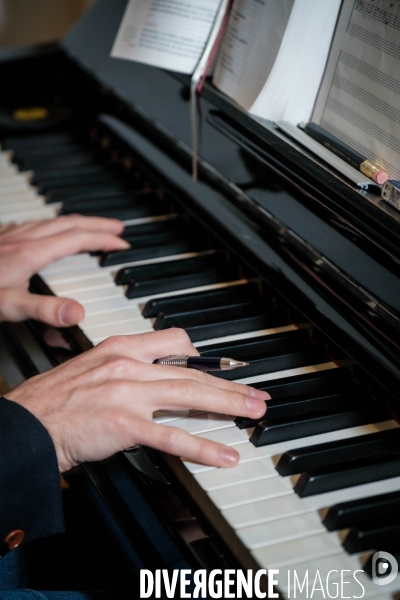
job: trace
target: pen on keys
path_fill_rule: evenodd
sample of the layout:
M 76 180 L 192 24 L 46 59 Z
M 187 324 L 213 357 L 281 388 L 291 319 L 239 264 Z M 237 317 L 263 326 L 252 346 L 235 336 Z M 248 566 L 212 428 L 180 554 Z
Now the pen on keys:
M 235 360 L 230 358 L 222 357 L 209 357 L 193 356 L 172 355 L 157 359 L 152 364 L 157 364 L 189 368 L 195 369 L 201 371 L 211 371 L 230 370 L 246 366 L 250 363 Z

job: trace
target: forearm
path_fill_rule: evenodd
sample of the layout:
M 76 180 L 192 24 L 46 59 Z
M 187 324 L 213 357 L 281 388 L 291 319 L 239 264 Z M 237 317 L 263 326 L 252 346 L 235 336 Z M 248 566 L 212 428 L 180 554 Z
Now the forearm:
M 42 537 L 62 532 L 64 527 L 59 473 L 56 455 L 53 443 L 47 431 L 34 415 L 18 404 L 0 397 L 0 538 L 2 542 L 10 532 L 16 529 L 22 530 L 25 534 L 25 542 Z

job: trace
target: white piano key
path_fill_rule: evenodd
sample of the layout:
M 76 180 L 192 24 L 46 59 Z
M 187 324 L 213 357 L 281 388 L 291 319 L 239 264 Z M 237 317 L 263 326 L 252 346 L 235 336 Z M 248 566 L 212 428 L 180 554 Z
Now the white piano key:
M 94 262 L 91 264 L 84 265 L 83 262 L 80 266 L 67 269 L 69 270 L 64 269 L 61 273 L 46 274 L 45 281 L 50 286 L 56 286 L 64 284 L 72 289 L 81 285 L 80 281 L 84 283 L 90 280 L 97 279 L 98 277 L 106 275 L 111 283 L 115 286 L 110 270 L 100 268 L 98 263 Z
M 253 503 L 261 500 L 293 494 L 293 477 L 283 478 L 276 474 L 276 476 L 249 482 L 242 484 L 234 485 L 224 488 L 209 491 L 208 494 L 217 507 L 222 510 L 245 504 Z
M 53 207 L 49 206 L 41 208 L 32 210 L 27 210 L 21 213 L 17 212 L 9 212 L 5 214 L 0 214 L 0 221 L 3 225 L 11 222 L 22 223 L 28 220 L 35 220 L 50 219 L 56 217 L 58 213 Z
M 91 261 L 98 262 L 95 256 L 92 256 L 86 253 L 77 254 L 66 256 L 54 261 L 49 265 L 44 268 L 42 272 L 45 274 L 48 270 L 52 270 L 53 267 L 58 267 L 61 265 L 65 265 L 69 264 L 71 266 L 75 265 L 75 263 L 90 263 Z
M 251 502 L 246 505 L 221 510 L 225 519 L 235 530 L 261 523 L 266 523 L 275 520 L 303 514 L 324 509 L 339 503 L 400 490 L 400 476 L 380 481 L 342 489 L 309 497 L 301 498 L 294 493 L 290 496 L 283 497 L 276 499 L 265 499 L 258 502 Z
M 130 322 L 137 319 L 147 323 L 150 329 L 152 325 L 151 321 L 143 318 L 139 309 L 135 305 L 130 307 L 124 308 L 105 313 L 99 313 L 88 316 L 80 323 L 80 327 L 86 330 L 96 326 L 106 325 L 114 323 Z
M 84 281 L 78 280 L 72 285 L 69 283 L 55 283 L 50 285 L 51 289 L 58 295 L 68 294 L 72 297 L 74 297 L 76 293 L 83 292 L 90 290 L 100 290 L 105 287 L 116 288 L 116 287 L 112 278 L 108 273 L 104 274 L 99 273 L 96 277 L 88 281 L 82 280 Z M 100 291 L 98 295 L 101 295 Z
M 204 413 L 205 411 L 189 409 L 177 411 L 162 410 L 156 411 L 153 415 L 153 422 L 160 424 L 166 424 L 173 421 L 178 421 L 187 417 L 199 415 Z
M 327 531 L 321 520 L 319 513 L 315 512 L 293 517 L 289 517 L 237 530 L 237 534 L 246 547 L 252 550 L 304 537 L 326 532 Z
M 179 290 L 170 291 L 157 294 L 153 294 L 129 300 L 139 305 L 145 305 L 148 300 L 154 299 L 167 296 L 175 297 L 185 294 L 194 293 L 216 289 L 220 289 L 228 287 L 242 283 L 248 281 L 244 280 L 235 280 L 235 281 L 223 283 L 212 284 L 204 286 L 200 286 L 196 287 Z M 114 286 L 117 287 L 123 287 L 121 286 Z
M 32 189 L 29 185 L 25 180 L 21 180 L 13 177 L 9 177 L 3 180 L 0 180 L 0 199 L 2 203 L 3 197 L 7 196 L 6 197 L 23 192 L 29 191 L 32 195 L 34 193 Z
M 218 343 L 222 343 L 234 341 L 237 341 L 269 335 L 272 335 L 277 333 L 281 333 L 298 329 L 295 325 L 290 325 L 281 327 L 266 329 L 248 332 L 226 336 L 219 337 L 193 343 L 196 348 L 200 348 L 203 346 L 212 345 Z
M 9 177 L 15 177 L 18 173 L 18 169 L 13 165 L 5 163 L 0 163 L 0 181 Z
M 30 189 L 23 191 L 13 193 L 11 192 L 7 192 L 7 188 L 4 188 L 4 193 L 0 197 L 0 208 L 2 212 L 6 209 L 7 204 L 10 198 L 10 204 L 16 205 L 22 202 L 27 202 L 35 200 L 40 200 L 43 207 L 45 204 L 43 201 L 43 197 L 37 194 L 34 190 Z M 46 206 L 51 206 L 50 204 Z
M 266 478 L 270 476 L 276 476 L 277 473 L 273 461 L 269 458 L 260 458 L 260 459 L 245 463 L 240 463 L 234 467 L 229 469 L 215 468 L 207 471 L 194 473 L 194 477 L 205 491 L 209 491 L 237 484 Z
M 2 207 L 0 204 L 0 216 L 7 214 L 11 212 L 20 214 L 20 217 L 23 217 L 26 211 L 41 209 L 45 206 L 40 199 L 32 199 L 25 201 L 21 201 L 14 203 L 11 196 L 7 196 L 7 206 Z M 55 207 L 52 205 L 52 209 L 54 210 L 59 208 L 59 206 Z
M 232 417 L 213 413 L 203 413 L 198 416 L 182 419 L 178 423 L 172 422 L 166 422 L 167 425 L 177 426 L 188 433 L 193 434 L 202 434 L 209 431 L 221 430 L 222 429 L 236 427 Z
M 113 286 L 109 285 L 102 289 L 100 293 L 100 288 L 84 290 L 85 291 L 76 292 L 72 294 L 67 291 L 65 293 L 67 296 L 80 302 L 84 305 L 86 311 L 87 306 L 92 302 L 98 302 L 100 294 L 102 299 L 103 300 L 107 300 L 115 298 L 124 298 L 124 291 L 117 286 Z
M 94 316 L 107 314 L 115 312 L 124 311 L 128 309 L 140 310 L 138 306 L 127 299 L 125 295 L 122 293 L 116 297 L 110 298 L 109 299 L 99 298 L 95 301 L 89 302 L 83 301 L 82 303 L 85 309 L 85 313 L 87 318 Z
M 341 545 L 342 541 L 340 535 L 336 532 L 313 535 L 305 538 L 279 543 L 269 546 L 252 550 L 251 553 L 260 565 L 268 565 L 269 569 L 279 568 L 285 566 L 294 565 L 299 562 L 299 557 L 305 560 L 310 560 L 330 556 L 341 553 Z
M 305 366 L 292 369 L 254 376 L 243 378 L 237 379 L 234 381 L 249 385 L 256 383 L 267 381 L 271 381 L 277 379 L 285 377 L 289 377 L 309 373 L 316 372 L 339 367 L 333 362 L 329 362 L 316 365 Z
M 130 322 L 112 323 L 107 325 L 92 327 L 87 329 L 83 328 L 82 329 L 86 336 L 94 343 L 94 342 L 98 343 L 111 336 L 116 335 L 132 335 L 140 333 L 145 333 L 153 331 L 146 321 L 134 320 Z

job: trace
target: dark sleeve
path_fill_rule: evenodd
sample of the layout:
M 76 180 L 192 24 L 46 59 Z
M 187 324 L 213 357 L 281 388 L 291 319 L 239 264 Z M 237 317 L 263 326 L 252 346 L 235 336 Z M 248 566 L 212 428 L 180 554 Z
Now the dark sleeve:
M 54 445 L 46 429 L 32 413 L 16 403 L 0 397 L 0 541 L 4 540 L 8 533 L 18 528 L 25 532 L 25 542 L 62 532 L 64 527 L 60 477 Z

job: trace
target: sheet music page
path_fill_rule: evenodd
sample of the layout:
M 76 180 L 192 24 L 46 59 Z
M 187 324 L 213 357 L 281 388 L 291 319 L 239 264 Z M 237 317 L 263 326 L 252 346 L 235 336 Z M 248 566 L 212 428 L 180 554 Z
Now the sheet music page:
M 387 171 L 392 179 L 400 179 L 400 0 L 345 0 L 326 71 L 316 105 L 312 120 L 352 147 L 368 159 L 372 159 Z
M 126 10 L 111 53 L 112 57 L 132 60 L 158 67 L 189 74 L 192 73 L 203 51 L 217 12 L 220 0 L 129 0 Z
M 293 5 L 295 0 L 235 0 L 227 30 L 214 73 L 213 82 L 219 89 L 232 98 L 246 110 L 250 108 L 260 92 L 271 70 L 280 47 Z

